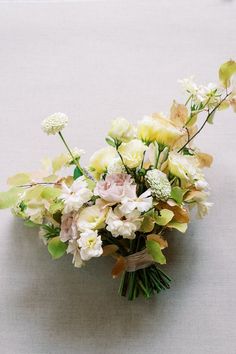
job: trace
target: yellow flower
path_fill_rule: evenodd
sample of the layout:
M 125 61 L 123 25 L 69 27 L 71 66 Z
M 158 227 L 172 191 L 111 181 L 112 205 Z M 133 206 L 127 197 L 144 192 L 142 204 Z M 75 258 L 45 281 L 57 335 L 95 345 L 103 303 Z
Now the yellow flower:
M 103 148 L 95 152 L 90 159 L 90 169 L 95 171 L 99 175 L 105 172 L 106 172 L 108 166 L 112 161 L 114 159 L 117 157 L 117 154 L 115 149 L 111 147 L 105 147 L 107 148 Z
M 118 117 L 112 121 L 112 124 L 110 129 L 108 133 L 109 136 L 120 141 L 127 142 L 134 138 L 135 134 L 135 132 L 134 128 L 126 119 L 122 117 Z
M 104 224 L 108 209 L 109 208 L 105 208 L 101 209 L 98 205 L 93 205 L 84 208 L 79 215 L 77 222 L 77 226 L 80 231 L 86 230 L 91 229 L 89 230 L 100 229 L 106 226 Z
M 157 130 L 157 126 L 155 121 L 152 117 L 148 116 L 145 116 L 142 120 L 138 122 L 137 130 L 137 134 L 138 138 L 146 142 L 152 142 L 156 140 Z
M 125 165 L 129 168 L 135 168 L 139 166 L 142 163 L 144 151 L 147 149 L 146 145 L 139 140 L 135 139 L 127 143 L 122 143 L 119 148 L 119 152 L 121 155 Z
M 175 126 L 169 119 L 160 114 L 153 114 L 151 117 L 149 116 L 144 117 L 138 124 L 138 130 L 137 134 L 140 139 L 147 142 L 151 142 L 156 141 L 163 144 L 171 146 L 183 135 L 182 131 Z
M 167 118 L 161 114 L 157 113 L 159 114 L 153 114 L 152 116 L 155 121 L 157 127 L 156 140 L 160 143 L 171 146 L 183 135 L 183 132 L 179 129 Z

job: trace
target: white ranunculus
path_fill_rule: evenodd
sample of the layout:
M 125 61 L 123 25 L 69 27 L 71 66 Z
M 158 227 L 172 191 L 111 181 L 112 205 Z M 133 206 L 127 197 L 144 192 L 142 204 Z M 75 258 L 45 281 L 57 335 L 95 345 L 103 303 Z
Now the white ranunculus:
M 98 235 L 97 231 L 89 230 L 87 230 L 80 234 L 80 239 L 79 237 L 78 243 L 80 247 L 80 251 L 81 259 L 85 261 L 87 261 L 94 257 L 98 257 L 102 255 L 103 251 L 102 246 L 101 236 L 98 236 Z
M 120 206 L 120 210 L 125 214 L 127 214 L 131 212 L 136 209 L 140 212 L 144 212 L 147 211 L 152 208 L 153 198 L 152 198 L 150 189 L 148 189 L 138 197 L 133 199 L 129 198 L 124 198 L 122 201 L 122 205 Z
M 118 117 L 112 121 L 112 124 L 110 129 L 108 133 L 109 136 L 119 141 L 127 142 L 134 138 L 135 136 L 135 132 L 134 128 L 126 119 L 122 117 Z
M 114 237 L 123 236 L 123 238 L 132 239 L 136 238 L 135 237 L 135 233 L 140 227 L 142 222 L 142 218 L 140 213 L 137 209 L 133 211 L 126 215 L 120 209 L 118 205 L 114 210 L 110 209 L 107 216 L 106 220 L 107 226 L 107 230 L 111 232 Z
M 119 148 L 119 152 L 121 155 L 123 159 L 125 165 L 130 168 L 135 168 L 139 166 L 142 162 L 144 153 L 147 148 L 147 146 L 139 140 L 135 139 L 127 143 L 122 143 Z
M 90 200 L 93 194 L 92 193 L 89 189 L 86 181 L 84 176 L 80 176 L 82 177 L 77 178 L 69 188 L 65 183 L 63 183 L 62 188 L 62 193 L 60 197 L 64 202 L 64 208 L 63 213 L 67 214 L 73 211 L 78 211 L 83 205 L 84 204 Z
M 51 115 L 45 119 L 44 119 L 42 123 L 42 127 L 43 131 L 49 135 L 54 135 L 64 129 L 68 122 L 68 116 L 63 113 L 59 112 Z

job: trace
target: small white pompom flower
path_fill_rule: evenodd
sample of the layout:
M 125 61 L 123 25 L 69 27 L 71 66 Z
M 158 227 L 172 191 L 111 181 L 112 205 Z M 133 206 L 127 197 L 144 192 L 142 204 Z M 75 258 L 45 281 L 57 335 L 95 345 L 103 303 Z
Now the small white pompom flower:
M 68 118 L 66 114 L 58 112 L 59 113 L 55 113 L 44 119 L 42 123 L 42 130 L 49 135 L 54 135 L 64 129 L 68 122 Z
M 166 175 L 162 172 L 159 170 L 155 169 L 153 170 L 149 170 L 146 175 L 146 181 L 150 189 L 153 196 L 160 200 L 166 201 L 170 196 L 171 192 L 171 186 L 169 181 Z

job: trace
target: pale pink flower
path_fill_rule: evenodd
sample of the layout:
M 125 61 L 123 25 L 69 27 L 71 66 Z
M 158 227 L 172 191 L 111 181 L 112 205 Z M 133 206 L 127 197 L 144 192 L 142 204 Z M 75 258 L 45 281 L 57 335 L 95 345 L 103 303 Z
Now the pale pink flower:
M 73 212 L 70 213 L 62 215 L 61 223 L 61 227 L 60 238 L 62 242 L 65 242 L 72 239 L 77 239 L 79 235 L 78 234 L 77 222 L 78 214 Z
M 123 173 L 113 173 L 115 174 L 107 175 L 105 179 L 98 182 L 95 188 L 94 193 L 94 194 L 99 196 L 106 201 L 110 203 L 118 203 L 122 201 L 125 197 L 128 198 L 133 199 L 137 197 L 136 192 L 136 186 L 133 181 L 130 175 Z

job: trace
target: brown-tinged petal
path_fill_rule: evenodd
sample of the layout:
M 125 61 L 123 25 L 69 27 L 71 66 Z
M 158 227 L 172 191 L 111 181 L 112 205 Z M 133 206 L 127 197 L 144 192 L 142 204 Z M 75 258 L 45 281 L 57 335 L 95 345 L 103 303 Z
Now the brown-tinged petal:
M 188 119 L 188 110 L 186 106 L 182 104 L 179 104 L 175 101 L 173 101 L 173 102 L 170 113 L 170 120 L 178 127 L 183 127 L 187 121 Z
M 199 164 L 199 167 L 210 167 L 213 161 L 213 157 L 210 155 L 206 153 L 197 153 L 196 156 L 198 160 Z
M 107 245 L 103 247 L 103 254 L 101 255 L 106 256 L 108 256 L 113 254 L 116 253 L 117 249 L 118 251 L 118 246 L 113 244 L 109 244 L 111 245 Z
M 163 249 L 167 247 L 168 247 L 168 245 L 167 241 L 163 239 L 161 235 L 157 234 L 150 234 L 147 236 L 147 240 L 151 240 L 155 241 L 159 243 L 161 249 Z
M 127 262 L 125 258 L 123 256 L 119 256 L 117 259 L 116 263 L 113 268 L 112 271 L 112 276 L 113 278 L 117 278 L 117 277 L 122 274 L 121 273 L 125 271 Z

